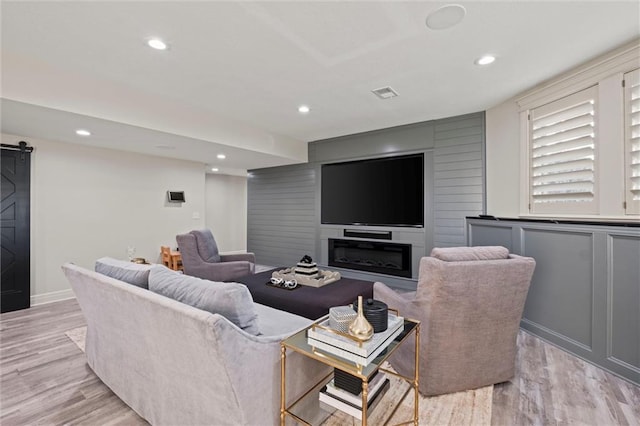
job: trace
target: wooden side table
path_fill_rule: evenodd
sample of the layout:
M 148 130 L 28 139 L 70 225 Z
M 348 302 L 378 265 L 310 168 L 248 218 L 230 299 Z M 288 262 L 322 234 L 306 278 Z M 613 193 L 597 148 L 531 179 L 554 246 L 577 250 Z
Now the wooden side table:
M 163 264 L 169 268 L 176 271 L 183 270 L 181 254 L 177 251 L 173 251 L 167 246 L 161 246 L 161 250 L 162 260 Z

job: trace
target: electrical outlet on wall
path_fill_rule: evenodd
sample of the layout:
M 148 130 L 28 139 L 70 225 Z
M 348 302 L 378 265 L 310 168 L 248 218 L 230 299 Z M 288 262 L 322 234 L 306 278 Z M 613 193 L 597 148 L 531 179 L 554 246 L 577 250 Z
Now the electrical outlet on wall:
M 196 220 L 200 219 L 200 215 L 199 212 L 193 212 L 192 215 L 192 219 Z

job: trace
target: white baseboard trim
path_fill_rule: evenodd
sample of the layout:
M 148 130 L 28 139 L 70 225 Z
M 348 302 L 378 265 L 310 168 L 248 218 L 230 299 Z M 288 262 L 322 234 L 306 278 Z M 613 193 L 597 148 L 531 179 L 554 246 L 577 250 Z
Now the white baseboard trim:
M 71 288 L 65 290 L 57 291 L 36 295 L 31 296 L 30 299 L 31 306 L 34 306 L 68 299 L 75 298 L 75 296 Z

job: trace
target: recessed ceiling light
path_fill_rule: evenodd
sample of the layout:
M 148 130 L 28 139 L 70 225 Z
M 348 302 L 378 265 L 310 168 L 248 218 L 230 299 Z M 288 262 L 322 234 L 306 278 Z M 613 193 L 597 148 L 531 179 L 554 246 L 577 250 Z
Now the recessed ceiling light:
M 310 111 L 310 107 L 306 105 L 302 105 L 298 107 L 298 109 L 299 113 L 304 114 L 309 113 Z
M 485 55 L 475 61 L 475 64 L 480 65 L 487 65 L 493 63 L 496 59 L 494 56 L 490 55 Z
M 78 129 L 77 131 L 76 129 L 76 134 L 82 136 L 90 136 L 91 134 L 91 132 L 87 130 L 83 129 Z
M 166 50 L 168 46 L 165 42 L 160 39 L 156 38 L 152 38 L 147 41 L 147 44 L 151 47 L 158 50 Z
M 222 160 L 226 158 L 226 155 L 224 154 L 219 154 L 218 153 L 217 158 Z
M 427 27 L 434 30 L 441 30 L 450 28 L 461 22 L 466 14 L 466 10 L 463 6 L 456 4 L 449 4 L 441 7 L 430 13 L 427 17 L 425 22 Z
M 219 170 L 220 169 L 213 167 L 215 168 L 211 168 L 211 171 L 214 172 L 218 172 Z

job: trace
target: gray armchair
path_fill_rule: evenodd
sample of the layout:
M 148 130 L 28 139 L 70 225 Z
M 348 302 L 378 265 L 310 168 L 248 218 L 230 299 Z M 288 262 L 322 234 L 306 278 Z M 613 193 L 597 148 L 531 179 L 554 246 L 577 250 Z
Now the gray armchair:
M 177 243 L 181 254 L 184 271 L 185 274 L 213 281 L 232 281 L 240 277 L 255 273 L 255 255 L 251 253 L 229 254 L 227 255 L 219 253 L 217 244 L 210 230 L 195 230 L 185 234 L 181 234 L 176 236 Z
M 427 396 L 473 389 L 509 380 L 515 373 L 516 340 L 527 294 L 535 266 L 535 259 L 511 254 L 503 247 L 458 247 L 454 248 L 434 248 L 430 257 L 421 258 L 417 292 L 399 294 L 380 282 L 374 283 L 374 297 L 399 310 L 401 316 L 421 320 L 419 366 L 419 392 Z M 413 373 L 415 350 L 413 345 L 401 345 L 389 362 L 400 373 L 410 377 Z

